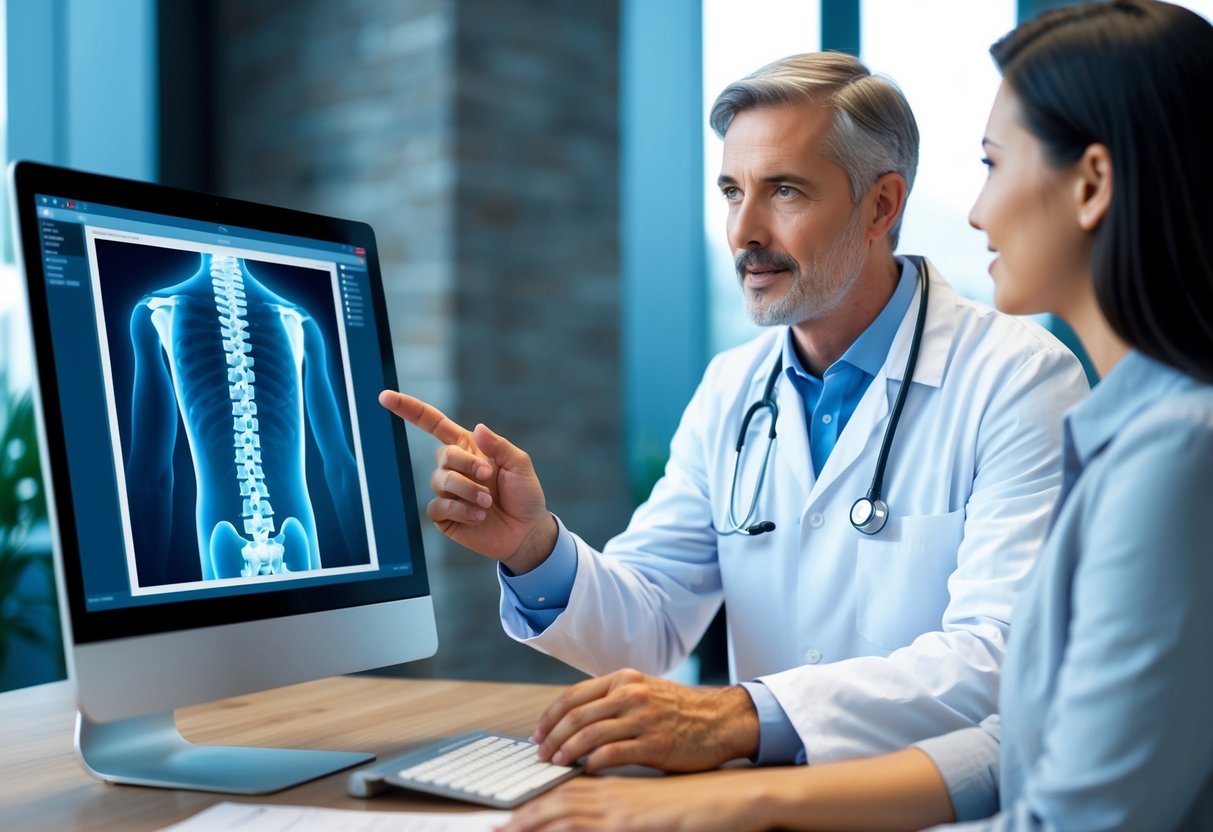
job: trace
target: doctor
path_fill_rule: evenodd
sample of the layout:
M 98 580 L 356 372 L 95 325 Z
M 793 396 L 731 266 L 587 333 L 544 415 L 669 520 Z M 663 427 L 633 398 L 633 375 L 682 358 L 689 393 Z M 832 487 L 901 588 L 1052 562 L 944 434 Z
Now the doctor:
M 919 134 L 901 91 L 844 54 L 815 53 L 780 60 L 725 88 L 712 109 L 711 124 L 725 140 L 719 187 L 729 207 L 727 231 L 748 313 L 770 331 L 713 359 L 673 438 L 666 474 L 623 532 L 598 553 L 551 515 L 529 456 L 481 424 L 470 432 L 414 398 L 386 390 L 381 403 L 442 441 L 428 515 L 450 539 L 500 562 L 502 622 L 508 634 L 591 674 L 605 674 L 569 688 L 543 713 L 535 732 L 543 756 L 559 763 L 585 758 L 590 770 L 632 762 L 679 772 L 712 768 L 739 756 L 765 763 L 825 762 L 882 752 L 977 723 L 994 712 L 1013 599 L 1041 543 L 1059 486 L 1060 416 L 1088 390 L 1079 364 L 1063 346 L 1040 328 L 957 296 L 928 261 L 894 255 L 902 214 L 916 168 Z M 731 672 L 740 685 L 692 689 L 652 675 L 670 671 L 694 647 L 722 602 L 727 605 Z

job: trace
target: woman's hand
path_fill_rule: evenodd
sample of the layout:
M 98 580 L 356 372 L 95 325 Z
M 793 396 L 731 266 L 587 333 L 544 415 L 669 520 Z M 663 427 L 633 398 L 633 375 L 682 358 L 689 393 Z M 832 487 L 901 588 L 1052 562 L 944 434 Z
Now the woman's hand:
M 763 810 L 763 782 L 760 773 L 752 770 L 727 770 L 694 775 L 655 777 L 579 777 L 517 809 L 509 823 L 502 827 L 502 832 L 571 832 L 617 830 L 632 832 L 740 832 L 770 828 Z

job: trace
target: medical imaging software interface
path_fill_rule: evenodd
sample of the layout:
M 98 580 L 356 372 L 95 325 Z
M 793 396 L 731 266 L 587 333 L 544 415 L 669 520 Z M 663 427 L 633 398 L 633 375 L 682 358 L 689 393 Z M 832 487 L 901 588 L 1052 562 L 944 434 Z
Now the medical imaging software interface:
M 38 194 L 38 213 L 47 299 L 86 597 L 91 610 L 411 574 L 413 567 L 391 420 L 376 401 L 384 382 L 378 332 L 367 304 L 370 291 L 365 251 L 355 246 L 230 227 Z

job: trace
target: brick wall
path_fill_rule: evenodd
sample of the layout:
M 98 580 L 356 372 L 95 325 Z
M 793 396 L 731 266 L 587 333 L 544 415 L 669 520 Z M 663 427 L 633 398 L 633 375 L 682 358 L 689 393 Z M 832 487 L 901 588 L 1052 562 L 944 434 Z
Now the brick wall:
M 618 0 L 223 0 L 212 18 L 213 112 L 209 123 L 213 188 L 223 194 L 369 221 L 377 232 L 401 385 L 469 425 L 482 420 L 531 453 L 554 511 L 597 546 L 623 527 L 629 509 L 623 462 L 618 231 Z M 491 564 L 447 542 L 427 526 L 426 542 L 442 646 L 436 659 L 402 668 L 401 672 L 477 678 L 575 679 L 579 675 L 504 638 L 496 619 L 497 587 Z M 410 431 L 420 502 L 428 502 L 434 442 Z
M 553 508 L 575 529 L 599 545 L 623 526 L 619 503 L 625 492 L 621 447 L 622 391 L 618 230 L 617 2 L 554 0 L 460 0 L 455 4 L 456 140 L 455 202 L 456 312 L 462 328 L 456 343 L 457 378 L 471 381 L 460 389 L 460 410 L 517 439 L 535 458 Z

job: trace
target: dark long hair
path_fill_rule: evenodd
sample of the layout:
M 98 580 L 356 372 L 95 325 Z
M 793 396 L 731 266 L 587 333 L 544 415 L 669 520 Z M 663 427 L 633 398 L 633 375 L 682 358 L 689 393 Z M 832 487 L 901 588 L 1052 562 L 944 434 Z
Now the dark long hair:
M 1153 0 L 1116 0 L 1056 9 L 1020 26 L 991 47 L 991 54 L 1020 103 L 1027 128 L 1045 145 L 1047 157 L 1058 166 L 1073 163 L 1093 142 L 1107 146 L 1112 161 L 1113 191 L 1109 212 L 1095 233 L 1092 266 L 1096 298 L 1111 327 L 1134 348 L 1204 381 L 1213 383 L 1213 26 L 1191 11 Z

